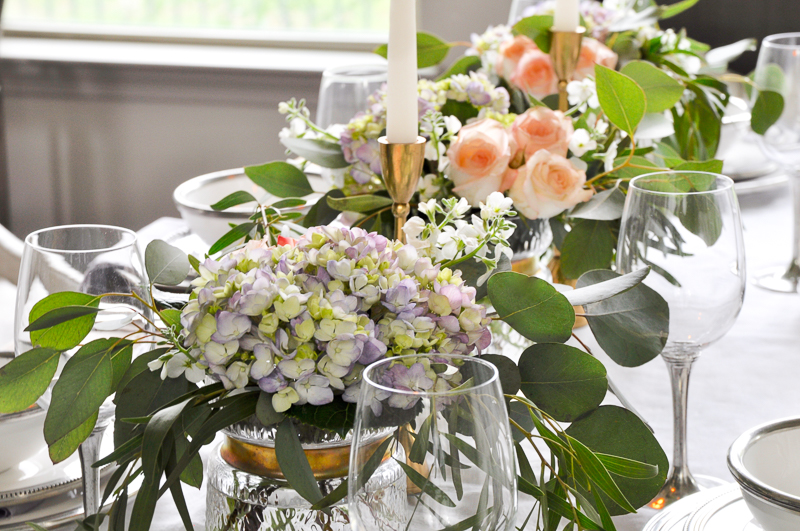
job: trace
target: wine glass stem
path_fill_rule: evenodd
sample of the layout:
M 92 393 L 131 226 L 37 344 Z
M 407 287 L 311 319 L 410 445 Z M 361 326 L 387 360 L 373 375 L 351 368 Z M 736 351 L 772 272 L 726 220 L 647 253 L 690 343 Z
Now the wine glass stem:
M 800 173 L 792 173 L 790 176 L 790 185 L 792 189 L 793 203 L 793 243 L 792 260 L 787 275 L 796 278 L 800 277 Z
M 82 469 L 83 485 L 83 498 L 84 514 L 86 517 L 96 514 L 100 508 L 100 469 L 91 467 L 94 463 L 100 460 L 100 449 L 103 436 L 108 424 L 108 421 L 102 423 L 99 421 L 89 436 L 79 447 L 79 455 Z
M 697 485 L 689 470 L 687 448 L 687 413 L 689 380 L 692 364 L 699 355 L 699 350 L 690 350 L 692 351 L 665 352 L 664 357 L 670 372 L 672 390 L 673 406 L 674 436 L 673 461 L 670 476 L 674 487 L 679 490 L 686 489 L 693 491 L 698 489 Z

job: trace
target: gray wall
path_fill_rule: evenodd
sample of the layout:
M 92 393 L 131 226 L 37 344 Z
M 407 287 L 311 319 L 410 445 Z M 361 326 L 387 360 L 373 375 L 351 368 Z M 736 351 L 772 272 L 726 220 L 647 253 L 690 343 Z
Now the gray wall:
M 4 57 L 0 66 L 3 86 L 9 170 L 11 229 L 18 237 L 45 226 L 73 223 L 107 223 L 138 229 L 160 216 L 177 215 L 170 195 L 176 186 L 190 177 L 214 171 L 278 159 L 284 155 L 276 137 L 284 122 L 276 104 L 292 96 L 307 98 L 314 107 L 320 78 L 320 69 L 290 72 L 259 69 L 121 65 L 80 63 Z M 468 40 L 471 32 L 482 32 L 490 24 L 505 23 L 511 0 L 422 0 L 420 14 L 423 28 L 451 40 Z

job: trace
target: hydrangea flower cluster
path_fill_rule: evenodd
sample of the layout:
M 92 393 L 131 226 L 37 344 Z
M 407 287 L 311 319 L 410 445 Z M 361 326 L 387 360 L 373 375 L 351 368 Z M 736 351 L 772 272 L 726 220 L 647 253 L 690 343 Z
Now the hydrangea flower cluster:
M 151 370 L 162 369 L 162 378 L 184 376 L 195 381 L 208 374 L 215 375 L 228 389 L 241 388 L 252 382 L 271 395 L 274 409 L 282 413 L 293 405 L 330 403 L 339 394 L 344 401 L 356 402 L 364 366 L 382 358 L 419 353 L 436 352 L 472 355 L 488 347 L 491 339 L 485 308 L 475 302 L 476 289 L 465 285 L 460 273 L 436 263 L 413 247 L 358 228 L 325 227 L 312 228 L 298 241 L 281 238 L 278 245 L 270 247 L 257 239 L 219 260 L 208 259 L 200 265 L 192 298 L 181 314 L 183 352 L 166 354 L 151 364 Z

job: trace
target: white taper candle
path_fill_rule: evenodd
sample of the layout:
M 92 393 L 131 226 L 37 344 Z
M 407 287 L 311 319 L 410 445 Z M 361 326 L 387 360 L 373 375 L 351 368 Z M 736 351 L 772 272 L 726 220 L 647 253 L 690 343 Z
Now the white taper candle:
M 579 3 L 580 0 L 556 0 L 553 28 L 554 31 L 571 32 L 575 31 L 580 26 Z
M 387 110 L 387 139 L 389 143 L 397 143 L 410 144 L 416 141 L 418 133 L 417 65 L 416 26 L 416 0 L 391 0 L 390 11 L 390 25 L 388 51 Z

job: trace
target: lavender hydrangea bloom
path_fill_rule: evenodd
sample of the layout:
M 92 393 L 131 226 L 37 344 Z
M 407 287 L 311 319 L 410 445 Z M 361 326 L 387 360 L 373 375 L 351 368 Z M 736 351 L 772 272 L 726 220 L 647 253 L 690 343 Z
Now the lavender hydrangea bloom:
M 233 340 L 237 340 L 250 331 L 252 324 L 248 316 L 241 314 L 225 311 L 219 311 L 216 316 L 216 332 L 212 335 L 211 339 L 218 343 L 226 343 Z
M 293 386 L 297 392 L 300 399 L 296 404 L 302 404 L 309 403 L 313 405 L 323 405 L 332 402 L 334 397 L 333 391 L 330 388 L 330 383 L 328 379 L 323 376 L 317 375 L 312 375 L 296 382 Z

